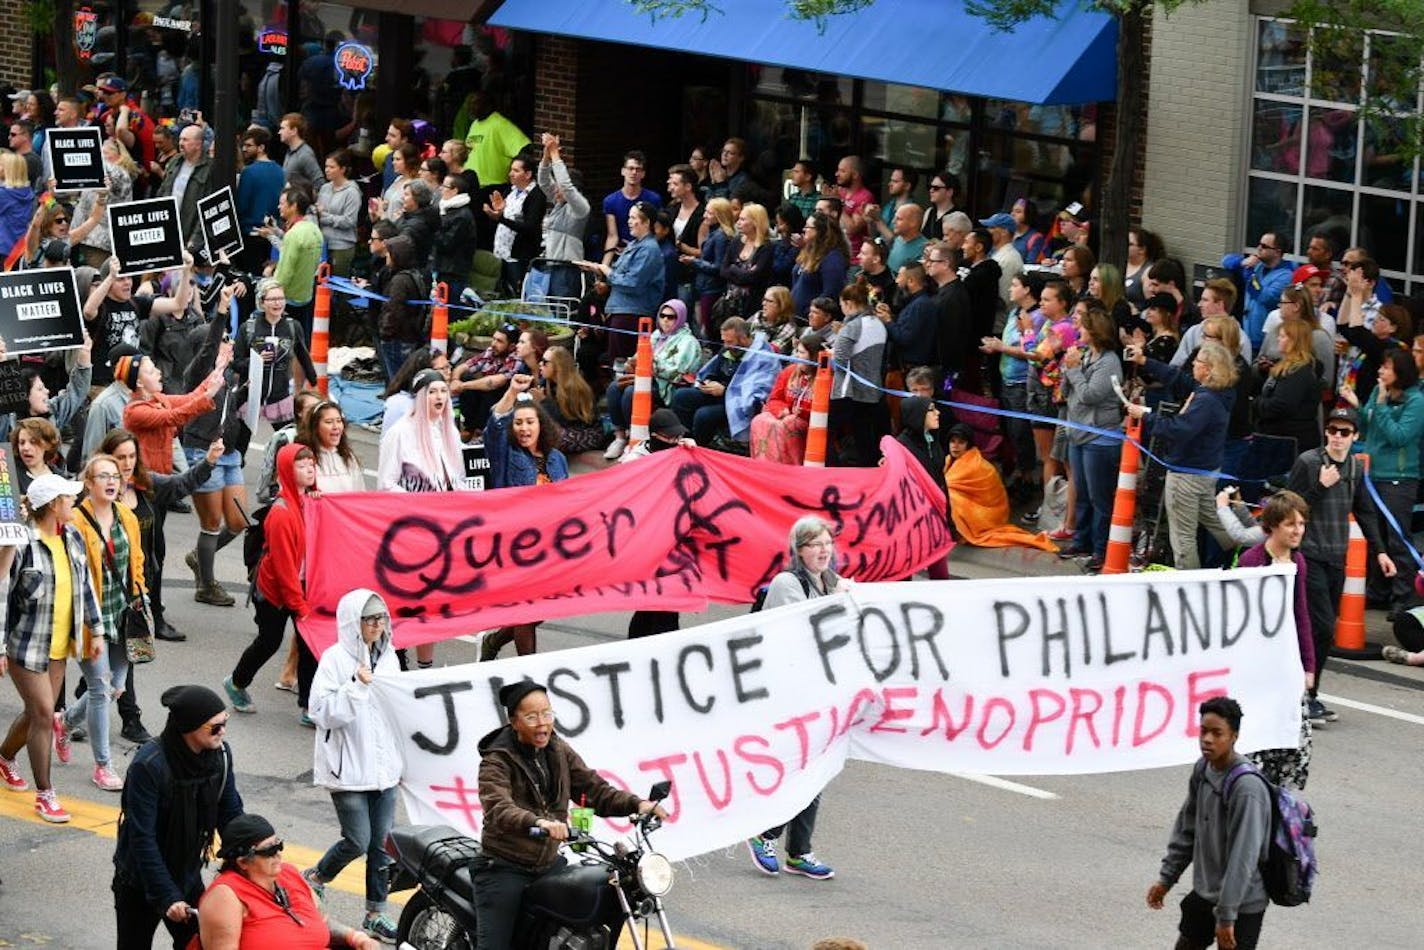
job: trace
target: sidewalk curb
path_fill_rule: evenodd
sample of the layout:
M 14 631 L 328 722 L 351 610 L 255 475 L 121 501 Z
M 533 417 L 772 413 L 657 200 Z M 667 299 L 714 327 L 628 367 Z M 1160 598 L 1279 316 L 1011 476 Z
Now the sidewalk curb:
M 1376 668 L 1378 664 L 1344 660 L 1331 664 L 1332 672 L 1424 692 L 1424 678 L 1413 677 L 1383 669 Z

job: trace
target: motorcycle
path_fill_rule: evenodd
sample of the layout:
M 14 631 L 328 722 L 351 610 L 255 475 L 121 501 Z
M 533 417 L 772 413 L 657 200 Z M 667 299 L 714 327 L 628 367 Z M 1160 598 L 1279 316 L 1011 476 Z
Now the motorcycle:
M 670 860 L 652 850 L 649 837 L 663 822 L 652 812 L 633 818 L 634 845 L 608 843 L 570 825 L 571 863 L 532 882 L 524 891 L 512 950 L 613 950 L 626 924 L 635 950 L 646 950 L 649 920 L 656 919 L 668 949 L 677 947 L 661 901 L 673 884 L 674 870 Z M 418 888 L 407 903 L 398 923 L 398 946 L 415 950 L 474 950 L 477 928 L 472 864 L 483 856 L 478 842 L 448 826 L 420 825 L 395 828 L 387 836 L 386 851 L 395 863 L 390 868 L 392 892 Z M 671 791 L 670 782 L 657 782 L 647 798 L 661 803 Z M 538 827 L 528 829 L 532 838 L 548 835 Z

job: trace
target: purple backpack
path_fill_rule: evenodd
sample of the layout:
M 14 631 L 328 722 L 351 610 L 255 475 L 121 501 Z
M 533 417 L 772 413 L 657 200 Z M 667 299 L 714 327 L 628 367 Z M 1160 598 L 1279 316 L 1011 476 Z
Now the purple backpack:
M 1259 865 L 1264 885 L 1271 902 L 1283 906 L 1295 906 L 1309 901 L 1318 870 L 1313 841 L 1318 832 L 1311 806 L 1289 789 L 1272 783 L 1250 762 L 1243 762 L 1229 770 L 1223 785 L 1223 799 L 1228 800 L 1232 788 L 1239 776 L 1252 773 L 1266 785 L 1271 803 L 1271 835 L 1267 858 Z

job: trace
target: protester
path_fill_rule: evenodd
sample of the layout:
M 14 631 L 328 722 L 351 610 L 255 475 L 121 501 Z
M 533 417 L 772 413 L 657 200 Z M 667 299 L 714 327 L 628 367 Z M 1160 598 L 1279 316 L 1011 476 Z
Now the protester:
M 124 409 L 123 424 L 138 440 L 145 466 L 152 471 L 168 474 L 173 471 L 173 443 L 180 427 L 214 407 L 213 397 L 225 386 L 224 371 L 227 364 L 226 352 L 219 355 L 217 367 L 202 381 L 202 388 L 186 395 L 169 395 L 162 392 L 162 373 L 149 357 L 121 357 L 114 373 L 123 379 L 133 392 L 133 397 Z
M 768 610 L 780 606 L 814 599 L 850 589 L 851 583 L 837 574 L 834 535 L 832 525 L 814 515 L 797 519 L 791 528 L 785 567 L 770 581 L 762 608 Z M 775 844 L 788 825 L 775 826 L 748 840 L 747 844 L 755 867 L 764 874 L 777 875 L 782 870 L 816 880 L 834 878 L 834 869 L 816 859 L 811 843 L 821 796 L 818 795 L 790 821 L 786 861 L 779 861 Z
M 761 411 L 752 419 L 750 443 L 751 457 L 791 465 L 803 465 L 812 409 L 814 380 L 822 344 L 818 335 L 809 331 L 798 340 L 792 355 L 795 359 L 781 370 Z
M 140 325 L 154 315 L 181 313 L 187 309 L 194 286 L 192 278 L 193 257 L 185 251 L 185 265 L 176 284 L 176 293 L 171 297 L 158 297 L 134 293 L 133 277 L 119 275 L 120 265 L 117 258 L 111 258 L 99 272 L 99 278 L 92 286 L 83 308 L 84 318 L 93 341 L 93 385 L 106 387 L 114 380 L 113 369 L 119 357 L 111 351 L 120 346 L 137 348 L 140 342 Z M 102 438 L 102 429 L 92 436 L 86 428 L 85 448 Z
M 28 418 L 46 419 L 58 429 L 63 429 L 80 414 L 89 398 L 93 370 L 91 360 L 92 339 L 85 333 L 83 345 L 73 351 L 74 360 L 65 389 L 53 397 L 45 383 L 42 370 L 28 364 L 20 370 L 20 381 L 26 394 L 26 407 L 22 412 L 0 414 L 0 439 L 8 438 L 19 421 Z M 5 342 L 0 339 L 0 361 L 5 358 Z M 22 492 L 27 486 L 27 482 L 20 487 Z M 50 450 L 59 448 L 57 444 Z
M 1115 430 L 1121 423 L 1122 409 L 1112 385 L 1113 378 L 1122 379 L 1122 363 L 1114 349 L 1117 341 L 1117 326 L 1098 300 L 1088 298 L 1077 305 L 1087 346 L 1069 348 L 1063 356 L 1063 390 L 1067 398 L 1067 419 L 1080 425 Z M 1106 551 L 1121 444 L 1119 439 L 1075 428 L 1068 432 L 1069 464 L 1076 487 L 1076 538 L 1064 555 L 1089 555 L 1089 570 L 1095 572 L 1101 567 Z
M 27 493 L 34 480 L 45 475 L 53 474 L 67 478 L 69 473 L 63 467 L 58 452 L 61 441 L 60 432 L 50 420 L 41 418 L 27 418 L 16 423 L 10 434 L 11 445 L 17 462 L 17 488 L 21 494 Z
M 280 649 L 289 619 L 299 629 L 310 613 L 301 581 L 305 557 L 305 506 L 317 491 L 316 461 L 312 450 L 300 444 L 286 445 L 278 454 L 277 467 L 280 490 L 263 523 L 265 543 L 256 571 L 252 598 L 258 633 L 222 684 L 233 709 L 241 713 L 256 713 L 248 688 L 259 669 Z M 302 660 L 298 669 L 299 701 L 307 725 L 307 693 L 317 663 L 309 651 L 299 645 Z
M 670 406 L 678 388 L 689 385 L 687 376 L 695 372 L 702 357 L 701 347 L 689 324 L 687 307 L 682 300 L 670 299 L 661 305 L 651 339 L 653 354 L 653 405 Z M 614 439 L 605 450 L 605 458 L 611 461 L 620 457 L 628 445 L 628 429 L 630 425 L 634 392 L 634 373 L 623 373 L 611 383 L 606 394 L 607 411 L 614 430 Z
M 447 491 L 460 489 L 464 470 L 460 438 L 451 412 L 449 386 L 439 371 L 427 368 L 416 375 L 411 386 L 414 399 L 407 414 L 384 434 L 381 442 L 377 483 L 378 490 L 413 492 Z
M 883 322 L 869 309 L 867 292 L 857 284 L 850 284 L 841 290 L 840 300 L 845 322 L 834 343 L 832 355 L 834 370 L 829 424 L 832 431 L 848 428 L 854 449 L 854 466 L 874 467 L 880 458 L 879 439 L 889 431 L 888 414 L 882 398 L 885 352 L 888 335 Z M 850 464 L 843 454 L 837 452 L 835 464 Z
M 1056 544 L 1044 533 L 1033 534 L 1011 524 L 1008 495 L 997 470 L 973 443 L 973 430 L 962 422 L 950 427 L 948 435 L 948 456 L 942 475 L 949 499 L 949 512 L 957 539 L 976 547 L 1031 547 L 1050 552 L 1058 550 Z
M 5 649 L 0 657 L 0 674 L 8 670 L 24 707 L 0 743 L 0 777 L 10 791 L 25 792 L 30 786 L 19 772 L 15 759 L 21 747 L 26 747 L 36 790 L 35 811 L 44 821 L 66 823 L 71 817 L 59 802 L 51 782 L 51 744 L 63 734 L 63 721 L 54 710 L 62 689 L 66 659 L 72 655 L 94 660 L 103 650 L 102 640 L 85 638 L 84 627 L 97 628 L 102 621 L 97 596 L 90 576 L 83 538 L 70 522 L 75 498 L 83 489 L 83 485 L 50 473 L 34 479 L 25 495 L 33 532 L 23 548 L 8 547 L 0 551 L 0 563 L 9 573 L 5 628 Z
M 1161 910 L 1167 891 L 1176 883 L 1189 864 L 1193 867 L 1192 890 L 1181 901 L 1178 948 L 1206 948 L 1215 943 L 1226 949 L 1252 950 L 1256 947 L 1268 901 L 1260 870 L 1270 846 L 1272 805 L 1267 785 L 1246 775 L 1233 782 L 1229 799 L 1224 792 L 1228 773 L 1247 760 L 1235 750 L 1243 714 L 1240 705 L 1228 696 L 1205 700 L 1199 707 L 1202 757 L 1193 768 L 1186 798 L 1177 816 L 1157 880 L 1147 891 L 1147 905 Z
M 258 311 L 240 326 L 233 348 L 234 367 L 240 384 L 259 386 L 261 414 L 276 429 L 289 424 L 296 415 L 292 396 L 305 385 L 316 381 L 316 371 L 311 359 L 302 327 L 287 312 L 286 293 L 276 278 L 263 278 L 254 290 Z M 250 355 L 253 351 L 260 355 L 263 370 L 260 380 L 249 379 Z
M 497 696 L 509 722 L 485 735 L 477 744 L 481 755 L 478 780 L 483 816 L 480 857 L 472 867 L 478 925 L 477 950 L 507 950 L 511 945 L 522 897 L 529 884 L 566 865 L 558 847 L 569 838 L 568 805 L 574 799 L 603 817 L 650 813 L 666 820 L 667 812 L 659 805 L 613 787 L 585 763 L 555 731 L 555 715 L 544 687 L 526 679 L 502 686 Z M 537 826 L 546 832 L 544 838 L 531 838 L 529 828 Z
M 122 790 L 123 781 L 110 764 L 110 703 L 117 700 L 132 680 L 125 641 L 124 614 L 131 604 L 146 612 L 147 593 L 140 531 L 136 515 L 119 501 L 122 476 L 116 458 L 98 453 L 89 460 L 84 474 L 85 498 L 74 510 L 70 524 L 78 530 L 85 544 L 91 583 L 100 607 L 100 624 L 87 625 L 79 662 L 87 690 L 64 712 L 60 726 L 63 734 L 84 720 L 95 765 L 92 780 L 99 789 L 115 792 Z M 69 760 L 67 741 L 61 743 L 61 762 Z
M 203 887 L 201 869 L 211 855 L 215 831 L 242 812 L 231 750 L 224 738 L 229 716 L 219 695 L 202 686 L 186 685 L 169 688 L 159 700 L 169 711 L 163 734 L 145 744 L 130 763 L 122 796 L 114 859 L 113 888 L 119 950 L 151 950 L 155 928 L 162 922 L 173 939 L 174 950 L 185 950 L 198 931 L 196 912 Z
M 296 441 L 310 448 L 315 453 L 318 479 L 323 494 L 366 491 L 365 475 L 360 461 L 347 440 L 347 423 L 340 406 L 333 401 L 319 400 L 301 420 Z
M 240 814 L 223 825 L 219 856 L 223 862 L 218 874 L 203 894 L 198 907 L 198 934 L 204 948 L 232 947 L 236 950 L 266 950 L 276 947 L 293 950 L 314 950 L 331 946 L 375 950 L 381 945 L 372 933 L 357 931 L 330 920 L 318 906 L 317 896 L 295 866 L 280 859 L 285 844 L 266 819 L 254 814 Z
M 400 669 L 391 643 L 392 626 L 389 608 L 379 595 L 367 589 L 355 589 L 342 596 L 336 610 L 337 642 L 323 653 L 312 686 L 309 714 L 319 729 L 314 744 L 313 783 L 329 790 L 343 836 L 324 853 L 317 864 L 301 873 L 319 897 L 324 897 L 324 888 L 355 859 L 365 856 L 365 932 L 385 942 L 394 942 L 397 929 L 386 913 L 389 884 L 386 869 L 385 839 L 394 824 L 397 788 L 401 771 L 400 739 L 377 707 L 373 693 L 373 681 L 394 676 Z

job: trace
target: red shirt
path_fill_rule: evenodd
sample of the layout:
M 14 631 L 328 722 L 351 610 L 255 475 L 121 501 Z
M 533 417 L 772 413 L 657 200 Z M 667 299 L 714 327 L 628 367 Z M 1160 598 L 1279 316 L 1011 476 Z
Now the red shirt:
M 285 909 L 277 902 L 275 895 L 235 870 L 224 871 L 214 879 L 208 890 L 221 884 L 229 887 L 246 909 L 238 946 L 240 950 L 316 950 L 327 947 L 330 939 L 328 926 L 316 905 L 310 889 L 295 866 L 284 862 L 278 871 L 277 884 L 286 892 L 289 908 Z
M 874 195 L 863 186 L 853 191 L 843 188 L 838 188 L 843 206 L 843 221 L 850 221 L 852 225 L 844 228 L 853 249 L 857 248 L 860 239 L 866 237 L 867 229 L 861 216 L 865 206 L 874 203 Z

